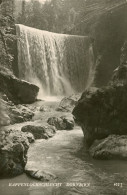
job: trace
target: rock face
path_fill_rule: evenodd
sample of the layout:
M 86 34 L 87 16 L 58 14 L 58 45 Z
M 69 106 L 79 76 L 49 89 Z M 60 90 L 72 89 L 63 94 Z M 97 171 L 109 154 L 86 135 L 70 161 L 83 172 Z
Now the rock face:
M 6 95 L 1 95 L 0 97 L 0 101 L 1 101 L 4 112 L 2 125 L 5 126 L 10 125 L 8 124 L 12 124 L 24 122 L 31 120 L 34 115 L 34 112 L 32 110 L 25 106 L 21 105 L 15 105 L 10 101 L 7 99 Z
M 127 83 L 127 64 L 125 64 L 120 66 L 116 69 L 115 69 L 112 79 L 110 83 L 112 84 L 110 85 L 126 85 Z
M 127 136 L 125 135 L 120 136 L 116 135 L 112 135 L 108 136 L 106 139 L 100 140 L 96 140 L 93 144 L 90 149 L 90 153 L 93 158 L 98 159 L 104 160 L 117 159 L 123 159 L 127 160 Z
M 50 125 L 35 126 L 33 125 L 27 125 L 23 127 L 22 127 L 21 131 L 24 132 L 29 132 L 33 134 L 35 139 L 48 139 L 54 136 L 56 132 L 56 131 L 55 127 L 54 127 Z
M 52 117 L 48 119 L 47 123 L 50 125 L 51 125 L 55 126 L 57 130 L 64 130 L 66 127 L 66 125 L 61 118 L 56 117 Z
M 10 125 L 11 121 L 10 123 L 10 118 L 7 113 L 6 108 L 3 103 L 1 97 L 0 99 L 0 127 L 3 126 L 4 126 Z
M 91 88 L 85 91 L 82 95 L 76 106 L 73 111 L 73 114 L 77 123 L 82 127 L 84 133 L 84 137 L 86 141 L 90 147 L 90 153 L 93 158 L 100 159 L 127 159 L 127 148 L 126 144 L 127 138 L 127 131 L 126 127 L 127 123 L 126 117 L 127 119 L 127 42 L 125 42 L 122 49 L 122 53 L 120 61 L 120 66 L 115 70 L 111 80 L 108 86 L 100 89 L 96 88 Z
M 86 9 L 84 10 L 83 21 L 84 22 L 79 23 L 78 28 L 77 27 L 73 28 L 71 33 L 73 34 L 88 35 L 92 37 L 93 41 L 94 51 L 97 68 L 96 73 L 95 80 L 94 82 L 98 88 L 99 87 L 106 86 L 110 80 L 112 76 L 114 69 L 115 69 L 119 66 L 120 62 L 121 48 L 127 36 L 126 34 L 127 30 L 127 24 L 126 20 L 127 16 L 127 4 L 126 0 L 120 0 L 122 1 L 116 0 L 117 1 L 109 0 L 104 1 L 98 0 L 90 0 L 86 1 Z
M 17 104 L 22 103 L 31 103 L 35 101 L 38 93 L 39 89 L 38 87 L 34 85 L 19 79 L 14 76 L 13 73 L 17 76 L 18 76 L 18 62 L 17 55 L 18 57 L 17 50 L 17 39 L 15 29 L 14 19 L 11 15 L 11 12 L 10 14 L 4 13 L 2 16 L 0 13 L 0 92 L 2 92 L 7 95 L 8 99 L 12 101 Z M 4 8 L 5 12 L 7 12 L 6 8 L 5 10 Z
M 73 129 L 75 124 L 74 121 L 73 117 L 71 116 L 63 116 L 60 118 L 64 121 L 62 122 L 66 124 L 66 130 L 72 130 Z
M 5 67 L 11 70 L 13 70 L 13 68 L 16 64 L 17 66 L 17 56 L 16 58 L 17 52 L 17 39 L 15 33 L 15 29 L 14 18 L 8 14 L 9 15 L 3 14 L 5 15 L 1 15 L 1 11 L 2 12 L 0 9 L 0 65 L 3 67 Z M 1 10 L 1 6 L 0 8 Z
M 3 125 L 4 126 L 10 125 L 11 121 L 10 123 L 10 117 L 9 117 L 7 112 L 6 101 L 3 100 L 3 95 L 4 94 L 0 93 L 0 129 Z
M 72 111 L 75 106 L 81 95 L 82 94 L 76 94 L 72 95 L 68 97 L 63 98 L 60 103 L 58 109 L 57 107 L 57 111 L 69 112 L 73 112 Z
M 126 135 L 127 133 L 126 127 L 127 125 L 127 119 L 126 121 L 127 115 L 127 86 L 125 85 L 113 85 L 111 86 L 99 89 L 94 90 L 96 91 L 90 92 L 93 90 L 89 90 L 85 92 L 84 92 L 76 107 L 75 107 L 73 111 L 73 115 L 75 116 L 76 120 L 81 126 L 83 130 L 86 141 L 90 144 L 96 139 L 102 139 L 112 134 L 122 135 Z
M 56 179 L 56 176 L 50 173 L 40 170 L 35 169 L 31 170 L 27 169 L 25 170 L 26 174 L 27 174 L 33 178 L 38 179 L 36 180 L 41 180 L 42 182 L 46 182 Z
M 0 177 L 10 177 L 18 175 L 22 173 L 23 173 L 25 165 L 27 161 L 27 151 L 29 147 L 29 143 L 30 143 L 34 142 L 34 138 L 32 134 L 30 133 L 24 133 L 20 131 L 12 130 L 6 130 L 4 126 L 6 126 L 10 124 L 14 118 L 15 116 L 15 119 L 19 117 L 18 112 L 19 111 L 16 112 L 12 118 L 11 118 L 10 114 L 12 114 L 11 110 L 7 110 L 14 106 L 14 110 L 16 106 L 12 105 L 12 102 L 7 102 L 4 100 L 8 100 L 6 96 L 0 94 Z
M 3 177 L 10 177 L 19 175 L 23 173 L 27 160 L 27 152 L 29 147 L 29 143 L 34 141 L 34 140 L 33 136 L 29 133 L 30 134 L 24 133 L 19 131 L 5 130 L 2 128 L 1 127 L 0 136 L 0 176 Z
M 8 98 L 15 103 L 32 103 L 36 100 L 39 89 L 38 87 L 25 81 L 21 80 L 20 80 L 17 78 L 10 72 L 6 69 L 2 69 L 1 71 L 0 69 L 0 91 L 7 95 Z
M 19 123 L 27 121 L 30 121 L 34 115 L 34 111 L 33 113 L 30 109 L 26 107 L 21 105 L 17 105 L 17 106 L 14 105 L 9 107 L 9 111 L 8 116 L 9 114 L 11 124 Z
M 61 116 L 63 117 L 58 118 L 60 117 L 52 117 L 48 119 L 47 123 L 56 127 L 57 130 L 72 130 L 74 127 L 74 121 L 72 117 L 66 116 Z

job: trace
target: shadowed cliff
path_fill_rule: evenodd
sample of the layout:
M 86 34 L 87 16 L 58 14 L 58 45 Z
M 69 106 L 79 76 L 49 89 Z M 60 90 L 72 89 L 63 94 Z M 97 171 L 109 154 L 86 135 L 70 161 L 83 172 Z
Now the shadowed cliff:
M 94 82 L 95 86 L 99 87 L 107 85 L 112 76 L 114 70 L 120 63 L 120 56 L 121 48 L 126 38 L 127 26 L 127 2 L 125 1 L 88 1 L 88 3 L 86 9 L 82 15 L 82 21 L 73 28 L 70 32 L 72 34 L 89 35 L 91 38 L 93 42 L 94 48 L 94 53 L 96 61 L 96 66 L 97 66 L 96 70 L 95 81 Z

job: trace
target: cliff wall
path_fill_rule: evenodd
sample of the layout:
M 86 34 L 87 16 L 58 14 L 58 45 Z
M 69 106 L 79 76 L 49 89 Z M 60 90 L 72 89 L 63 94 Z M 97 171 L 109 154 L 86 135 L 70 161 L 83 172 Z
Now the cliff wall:
M 112 76 L 114 70 L 120 63 L 120 57 L 122 45 L 123 45 L 127 37 L 127 19 L 126 21 L 127 15 L 127 2 L 123 0 L 124 1 L 101 1 L 97 0 L 99 1 L 88 1 L 86 8 L 84 11 L 81 22 L 74 27 L 69 33 L 73 34 L 88 35 L 90 36 L 94 46 L 94 53 L 96 61 L 96 73 L 94 83 L 95 86 L 99 87 L 107 85 Z

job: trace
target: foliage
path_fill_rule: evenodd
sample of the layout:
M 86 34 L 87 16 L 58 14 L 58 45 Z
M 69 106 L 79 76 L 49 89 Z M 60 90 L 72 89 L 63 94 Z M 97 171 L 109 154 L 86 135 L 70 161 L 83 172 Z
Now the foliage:
M 17 22 L 20 23 L 24 24 L 28 26 L 34 27 L 39 29 L 52 31 L 61 33 L 66 31 L 72 28 L 78 21 L 79 16 L 83 10 L 85 5 L 85 1 L 83 0 L 53 0 L 47 1 L 43 4 L 38 1 L 30 0 L 29 2 L 23 1 L 22 4 L 22 12 L 18 17 Z
M 25 1 L 27 0 L 22 0 L 22 10 L 19 16 L 18 17 L 17 22 L 23 24 L 43 30 L 46 30 L 59 33 L 68 32 L 72 29 L 80 24 L 85 21 L 95 17 L 101 13 L 105 11 L 105 8 L 110 8 L 118 5 L 121 3 L 125 3 L 126 0 L 96 0 L 47 0 L 42 5 L 41 1 L 37 0 L 33 0 Z

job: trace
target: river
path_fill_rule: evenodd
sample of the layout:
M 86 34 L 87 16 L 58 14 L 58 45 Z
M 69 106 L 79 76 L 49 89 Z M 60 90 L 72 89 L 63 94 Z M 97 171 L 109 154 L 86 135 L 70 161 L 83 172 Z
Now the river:
M 127 165 L 126 161 L 103 161 L 95 160 L 90 157 L 86 146 L 85 146 L 83 133 L 80 127 L 76 126 L 74 130 L 70 131 L 57 131 L 56 135 L 52 138 L 48 140 L 36 140 L 36 142 L 30 145 L 28 153 L 28 161 L 27 166 L 40 169 L 55 174 L 57 177 L 56 181 L 52 181 L 50 182 L 61 183 L 61 186 L 55 187 L 23 187 L 19 187 L 9 186 L 9 183 L 39 183 L 41 182 L 29 177 L 25 174 L 23 174 L 17 177 L 9 179 L 0 179 L 0 195 L 76 195 L 80 194 L 85 195 L 127 195 Z M 115 183 L 120 183 L 120 186 L 116 186 L 119 185 Z M 74 184 L 76 186 L 70 186 Z

